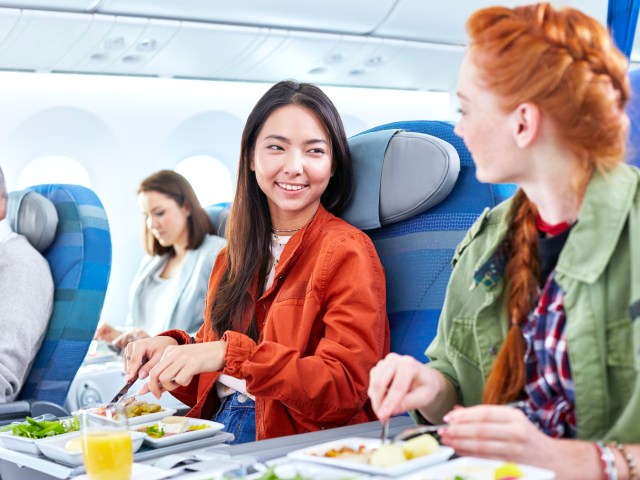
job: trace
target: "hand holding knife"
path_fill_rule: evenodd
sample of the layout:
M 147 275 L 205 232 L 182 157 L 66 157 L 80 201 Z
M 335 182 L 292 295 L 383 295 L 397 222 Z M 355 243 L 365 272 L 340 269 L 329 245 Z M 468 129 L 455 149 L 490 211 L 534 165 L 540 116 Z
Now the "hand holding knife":
M 114 397 L 109 404 L 114 404 L 118 402 L 128 391 L 131 387 L 138 379 L 137 375 L 129 380 L 124 386 Z M 143 366 L 148 360 L 148 358 L 144 357 L 141 362 L 139 368 Z

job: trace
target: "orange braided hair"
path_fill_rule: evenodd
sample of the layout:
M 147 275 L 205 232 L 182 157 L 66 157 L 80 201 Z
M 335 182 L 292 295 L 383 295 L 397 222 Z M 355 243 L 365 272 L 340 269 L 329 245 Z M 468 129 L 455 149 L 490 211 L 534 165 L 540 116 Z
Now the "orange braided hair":
M 572 8 L 555 9 L 546 2 L 512 9 L 500 7 L 482 9 L 473 14 L 466 25 L 470 38 L 470 57 L 481 73 L 481 81 L 487 89 L 500 97 L 505 111 L 511 111 L 524 102 L 533 102 L 553 120 L 564 144 L 568 145 L 581 161 L 571 185 L 580 199 L 594 170 L 608 170 L 623 160 L 629 120 L 623 110 L 631 92 L 627 76 L 628 60 L 615 47 L 607 30 L 592 18 Z M 510 243 L 510 256 L 505 272 L 507 287 L 507 310 L 510 321 L 510 329 L 485 385 L 484 398 L 485 403 L 507 403 L 521 396 L 525 381 L 524 346 L 520 327 L 525 323 L 536 302 L 540 275 L 537 251 L 536 208 L 521 190 L 515 196 Z

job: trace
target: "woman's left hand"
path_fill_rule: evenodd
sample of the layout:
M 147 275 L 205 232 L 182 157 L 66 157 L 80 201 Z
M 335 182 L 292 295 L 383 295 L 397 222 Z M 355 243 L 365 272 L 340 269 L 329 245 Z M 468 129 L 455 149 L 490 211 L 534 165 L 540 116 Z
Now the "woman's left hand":
M 457 407 L 444 416 L 444 421 L 450 425 L 441 431 L 441 440 L 443 444 L 453 447 L 457 455 L 489 458 L 535 465 L 540 463 L 540 459 L 548 459 L 552 456 L 554 439 L 541 432 L 525 415 L 520 409 L 507 406 L 482 405 L 468 408 Z
M 142 388 L 138 394 L 150 392 L 158 399 L 164 391 L 171 391 L 181 386 L 186 386 L 190 384 L 194 376 L 206 372 L 215 372 L 223 369 L 226 363 L 225 358 L 227 342 L 223 341 L 215 341 L 194 344 L 171 346 L 166 348 L 161 359 L 149 372 L 148 382 Z

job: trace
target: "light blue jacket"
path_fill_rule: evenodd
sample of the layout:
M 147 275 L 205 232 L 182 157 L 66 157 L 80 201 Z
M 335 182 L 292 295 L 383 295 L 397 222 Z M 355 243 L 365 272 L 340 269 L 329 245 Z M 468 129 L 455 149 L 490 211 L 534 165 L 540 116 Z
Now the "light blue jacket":
M 208 234 L 199 248 L 194 250 L 188 250 L 180 271 L 176 279 L 176 288 L 173 289 L 172 313 L 168 322 L 163 325 L 154 325 L 153 332 L 159 332 L 172 329 L 180 329 L 195 334 L 203 322 L 204 307 L 210 273 L 218 253 L 226 243 L 223 238 Z M 158 256 L 148 256 L 144 257 L 131 285 L 129 301 L 130 307 L 125 327 L 130 328 L 139 327 L 143 328 L 149 323 L 143 318 L 140 294 L 151 277 L 164 266 L 168 258 L 168 254 Z

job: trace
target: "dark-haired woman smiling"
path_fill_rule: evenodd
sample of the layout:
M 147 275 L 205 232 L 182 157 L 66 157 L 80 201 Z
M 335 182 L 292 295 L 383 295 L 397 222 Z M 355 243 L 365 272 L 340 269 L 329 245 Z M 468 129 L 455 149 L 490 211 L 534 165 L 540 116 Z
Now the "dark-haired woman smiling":
M 210 280 L 205 321 L 192 343 L 187 333 L 173 330 L 159 337 L 139 341 L 127 346 L 128 376 L 149 377 L 147 388 L 158 397 L 165 389 L 193 408 L 189 415 L 221 421 L 236 437 L 236 443 L 364 422 L 375 418 L 367 399 L 368 372 L 389 350 L 389 331 L 386 313 L 384 273 L 372 243 L 366 235 L 329 212 L 339 212 L 349 198 L 352 183 L 351 162 L 346 137 L 337 110 L 323 92 L 313 85 L 289 81 L 277 83 L 261 99 L 250 114 L 243 133 L 237 189 L 227 228 L 228 246 L 218 258 Z M 144 355 L 150 361 L 137 372 Z

